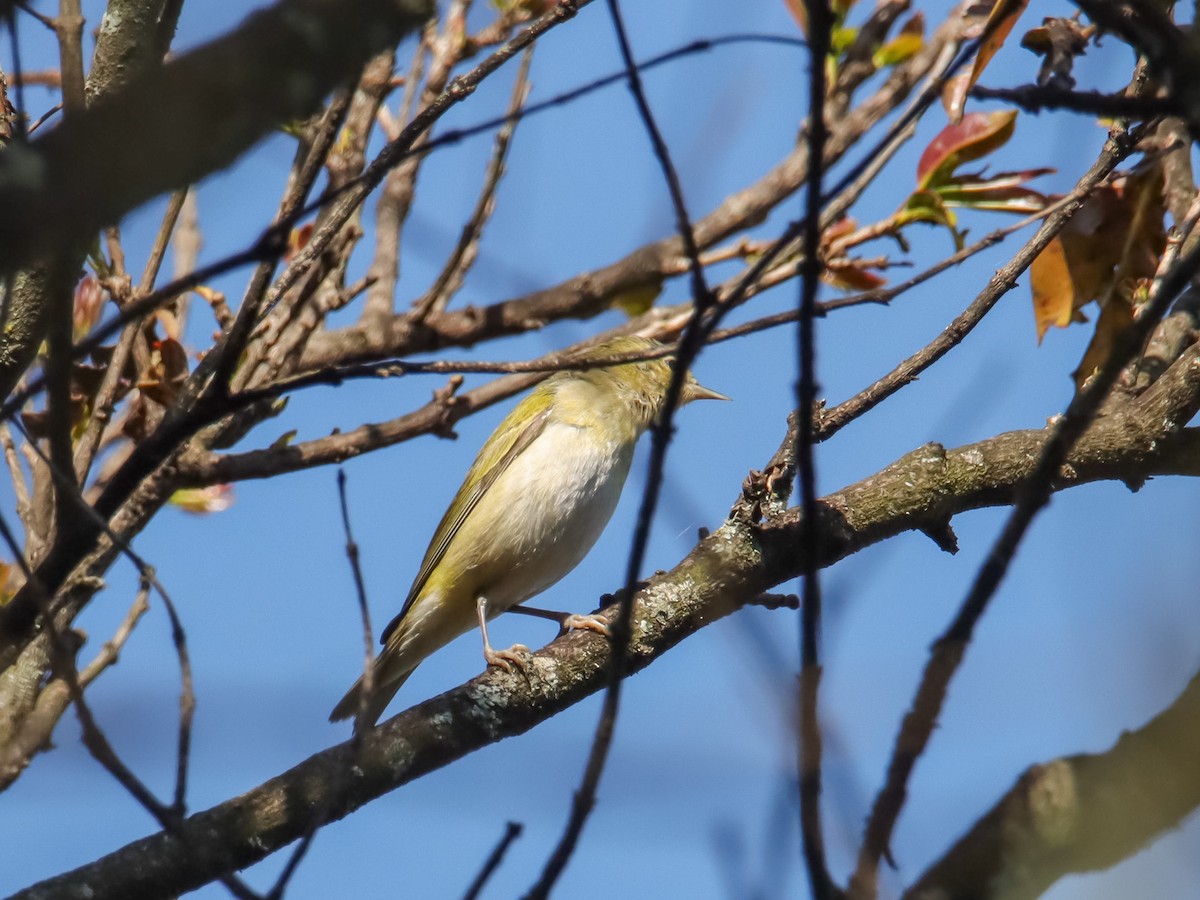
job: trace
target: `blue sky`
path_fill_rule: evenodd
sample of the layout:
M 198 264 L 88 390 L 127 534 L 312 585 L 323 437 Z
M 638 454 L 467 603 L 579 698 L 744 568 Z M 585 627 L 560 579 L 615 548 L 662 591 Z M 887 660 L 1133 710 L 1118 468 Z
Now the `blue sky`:
M 1155 479 L 1135 496 L 1122 485 L 1094 485 L 1058 496 L 1038 521 L 971 648 L 929 751 L 919 764 L 893 846 L 901 870 L 889 887 L 911 881 L 1032 764 L 1066 753 L 1100 750 L 1168 705 L 1200 663 L 1200 613 L 1194 601 L 1200 488 L 1182 479 Z M 797 615 L 748 609 L 703 631 L 630 681 L 598 804 L 559 896 L 802 896 L 786 699 L 797 662 Z M 238 794 L 348 735 L 325 717 L 361 666 L 360 630 L 338 516 L 333 468 L 238 485 L 235 507 L 211 518 L 166 509 L 136 542 L 178 602 L 189 635 L 198 699 L 189 806 L 196 811 Z M 528 887 L 558 837 L 583 767 L 599 708 L 595 697 L 525 735 L 489 748 L 386 797 L 319 834 L 289 896 L 460 896 L 510 818 L 525 825 L 487 895 L 509 897 Z M 826 663 L 822 699 L 828 746 L 826 814 L 834 876 L 843 878 L 931 640 L 944 628 L 1001 524 L 995 510 L 956 518 L 961 553 L 951 558 L 921 535 L 905 535 L 827 570 Z M 606 263 L 673 228 L 669 200 L 627 90 L 617 86 L 520 124 L 481 258 L 456 304 L 496 302 Z M 1088 330 L 1055 331 L 1038 348 L 1025 282 L 944 363 L 818 450 L 822 493 L 862 478 L 927 440 L 962 445 L 1006 430 L 1038 427 L 1066 405 Z M 693 57 L 647 75 L 647 87 L 696 217 L 759 176 L 788 151 L 804 111 L 806 55 L 792 48 L 744 45 Z M 763 465 L 782 437 L 794 373 L 793 332 L 781 329 L 706 350 L 695 374 L 736 402 L 691 406 L 681 414 L 646 570 L 672 567 L 694 543 L 698 527 L 718 527 L 749 468 Z M 0 893 L 81 864 L 155 829 L 151 817 L 89 758 L 68 714 L 55 743 L 0 800 L 11 833 L 0 852 Z M 353 519 L 376 623 L 397 611 L 441 512 L 505 405 L 460 423 L 456 442 L 427 437 L 346 463 Z M 819 323 L 820 392 L 834 404 L 858 391 L 936 335 L 1017 246 L 1011 241 L 884 307 L 843 311 Z M 165 616 L 156 603 L 115 667 L 91 691 L 95 712 L 125 759 L 163 796 L 172 788 L 178 678 Z M 428 285 L 472 205 L 491 144 L 486 136 L 440 152 L 429 159 L 405 240 L 398 306 Z M 250 243 L 273 212 L 293 152 L 290 138 L 277 136 L 199 188 L 205 262 Z M 308 391 L 248 437 L 244 447 L 263 446 L 293 427 L 304 437 L 392 417 L 425 401 L 442 380 L 415 378 Z M 671 6 L 624 4 L 638 57 L 737 30 L 796 34 L 781 0 L 728 4 L 694 1 Z M 1063 880 L 1048 897 L 1177 896 L 1197 878 L 1195 819 L 1104 876 Z M 533 99 L 549 96 L 621 65 L 604 5 L 596 2 L 539 46 L 532 69 Z M 1104 132 L 1087 118 L 1023 116 L 995 168 L 1058 167 L 1043 189 L 1064 191 L 1094 158 Z M 645 466 L 644 446 L 618 512 L 592 555 L 541 600 L 581 612 L 621 582 Z M 391 711 L 461 683 L 482 668 L 473 632 L 422 665 Z M 913 187 L 918 153 L 944 123 L 937 111 L 853 212 L 863 222 L 890 214 Z M 445 358 L 526 359 L 621 321 L 615 313 Z M 99 642 L 111 632 L 133 597 L 135 576 L 121 563 L 80 623 Z M 187 3 L 176 47 L 183 50 L 236 24 L 245 4 Z M 1130 70 L 1130 55 L 1113 39 L 1081 62 L 1080 83 L 1111 88 Z M 512 66 L 446 119 L 445 127 L 464 126 L 502 110 L 511 84 Z M 123 222 L 127 255 L 140 267 L 164 205 L 155 201 Z M 987 72 L 988 85 L 1030 80 L 1038 62 L 1013 42 Z M 541 645 L 554 628 L 524 616 L 497 623 L 493 642 Z M 26 18 L 22 31 L 28 69 L 56 66 L 49 41 Z M 944 231 L 916 232 L 912 259 L 925 264 L 953 249 Z M 794 285 L 758 299 L 735 322 L 794 305 Z M 801 210 L 797 197 L 755 233 L 767 237 Z M 978 237 L 1008 220 L 977 212 L 963 222 Z M 256 887 L 268 887 L 285 853 L 247 874 Z M 190 342 L 199 349 L 214 326 L 196 306 Z M 213 283 L 233 299 L 241 295 L 244 271 Z M 34 115 L 56 100 L 31 88 L 26 98 Z M 1066 8 L 1045 3 L 1019 29 Z M 683 282 L 669 284 L 663 303 L 685 298 Z M 84 3 L 90 32 L 103 6 Z

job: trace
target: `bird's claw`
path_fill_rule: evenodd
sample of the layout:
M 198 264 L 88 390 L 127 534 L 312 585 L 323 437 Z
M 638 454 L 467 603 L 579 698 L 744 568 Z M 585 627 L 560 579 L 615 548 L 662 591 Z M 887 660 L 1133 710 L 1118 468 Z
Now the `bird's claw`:
M 497 667 L 511 673 L 514 666 L 522 672 L 526 672 L 530 666 L 531 652 L 527 646 L 520 644 L 515 644 L 511 647 L 503 650 L 495 650 L 489 647 L 485 648 L 484 655 L 488 667 Z
M 564 617 L 560 623 L 561 628 L 564 633 L 580 629 L 590 630 L 606 637 L 611 637 L 611 631 L 605 620 L 600 615 L 582 614 L 571 614 Z

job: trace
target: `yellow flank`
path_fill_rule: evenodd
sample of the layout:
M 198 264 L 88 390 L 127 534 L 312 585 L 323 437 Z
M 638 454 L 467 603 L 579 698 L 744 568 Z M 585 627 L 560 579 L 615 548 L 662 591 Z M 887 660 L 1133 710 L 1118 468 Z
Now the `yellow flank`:
M 590 550 L 614 511 L 627 476 L 637 440 L 660 412 L 671 379 L 671 361 L 666 358 L 556 374 L 547 379 L 516 406 L 487 440 L 438 526 L 401 611 L 383 632 L 384 648 L 374 663 L 372 691 L 363 704 L 361 678 L 332 712 L 332 721 L 356 716 L 362 705 L 367 723 L 375 723 L 399 687 L 421 661 L 459 635 L 545 590 L 572 570 Z M 641 337 L 619 337 L 598 346 L 587 355 L 594 359 L 649 350 L 660 345 Z M 680 401 L 725 398 L 700 386 L 688 373 Z M 503 665 L 513 653 L 492 650 L 483 630 L 485 659 Z

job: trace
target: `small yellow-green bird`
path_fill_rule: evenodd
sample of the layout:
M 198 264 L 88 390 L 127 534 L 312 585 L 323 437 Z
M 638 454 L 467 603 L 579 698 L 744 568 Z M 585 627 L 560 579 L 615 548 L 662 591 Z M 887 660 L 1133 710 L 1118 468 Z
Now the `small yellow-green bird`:
M 374 724 L 415 667 L 432 653 L 479 623 L 487 665 L 523 665 L 522 645 L 497 652 L 489 643 L 486 622 L 548 588 L 572 570 L 593 546 L 613 513 L 630 468 L 636 442 L 660 414 L 671 377 L 671 361 L 666 358 L 553 374 L 517 405 L 485 443 L 434 534 L 402 609 L 382 633 L 383 649 L 374 662 L 372 691 L 365 699 L 365 723 Z M 587 356 L 596 359 L 647 351 L 662 345 L 642 337 L 618 337 L 595 347 Z M 332 711 L 331 721 L 355 717 L 363 703 L 361 677 Z M 729 399 L 700 385 L 689 372 L 680 400 Z M 603 627 L 588 617 L 550 615 L 570 627 Z

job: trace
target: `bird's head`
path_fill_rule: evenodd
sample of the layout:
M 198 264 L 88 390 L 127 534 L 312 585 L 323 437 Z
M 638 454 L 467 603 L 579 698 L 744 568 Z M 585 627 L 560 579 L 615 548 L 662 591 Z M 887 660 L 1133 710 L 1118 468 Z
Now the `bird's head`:
M 673 356 L 661 357 L 578 371 L 575 376 L 590 383 L 600 394 L 617 399 L 635 420 L 638 431 L 644 430 L 656 419 L 663 407 L 672 377 Z M 583 358 L 589 361 L 651 351 L 662 348 L 662 344 L 654 340 L 638 336 L 618 336 L 591 348 Z M 702 386 L 688 371 L 680 395 L 680 406 L 700 399 L 729 400 L 726 396 Z

